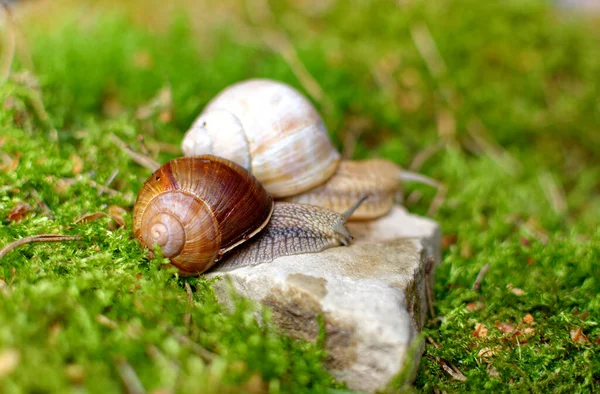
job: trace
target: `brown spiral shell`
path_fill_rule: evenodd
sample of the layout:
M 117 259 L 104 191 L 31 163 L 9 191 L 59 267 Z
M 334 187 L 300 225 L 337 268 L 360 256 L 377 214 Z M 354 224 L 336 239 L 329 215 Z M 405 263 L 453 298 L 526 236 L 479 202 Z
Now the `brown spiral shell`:
M 205 271 L 221 258 L 223 254 L 250 238 L 260 231 L 268 222 L 273 210 L 273 200 L 257 180 L 242 167 L 228 160 L 213 156 L 207 155 L 180 158 L 169 161 L 152 174 L 141 188 L 133 212 L 133 223 L 134 233 L 141 243 L 152 250 L 156 244 L 161 247 L 163 255 L 185 275 L 194 275 Z

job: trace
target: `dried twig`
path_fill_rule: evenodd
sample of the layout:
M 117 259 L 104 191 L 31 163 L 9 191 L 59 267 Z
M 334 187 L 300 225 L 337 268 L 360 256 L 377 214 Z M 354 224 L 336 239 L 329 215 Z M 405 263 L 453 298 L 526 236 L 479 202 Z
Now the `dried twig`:
M 126 391 L 129 394 L 142 394 L 146 393 L 146 392 L 140 380 L 132 366 L 124 359 L 118 361 L 117 368 L 118 366 L 118 372 L 120 376 Z
M 0 250 L 0 260 L 8 253 L 14 249 L 20 246 L 31 243 L 40 242 L 53 242 L 74 241 L 82 239 L 82 237 L 77 235 L 73 236 L 60 235 L 50 234 L 41 234 L 20 239 L 9 244 Z
M 485 275 L 489 269 L 489 264 L 485 264 L 481 269 L 478 274 L 475 281 L 472 286 L 472 290 L 474 291 L 478 291 L 480 289 Z
M 113 134 L 110 135 L 111 140 L 134 161 L 144 167 L 149 169 L 153 172 L 160 168 L 160 164 L 153 159 L 147 156 L 137 152 L 132 149 L 123 141 Z
M 466 376 L 455 366 L 453 364 L 446 361 L 442 359 L 439 360 L 441 366 L 443 370 L 456 380 L 463 382 L 466 382 L 467 380 Z

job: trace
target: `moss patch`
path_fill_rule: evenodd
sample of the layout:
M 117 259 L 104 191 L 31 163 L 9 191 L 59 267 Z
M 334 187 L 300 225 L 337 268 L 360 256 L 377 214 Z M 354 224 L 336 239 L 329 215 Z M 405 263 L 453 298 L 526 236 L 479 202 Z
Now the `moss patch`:
M 124 390 L 121 378 L 130 364 L 146 390 L 163 389 L 179 392 L 320 392 L 336 386 L 322 367 L 326 354 L 318 345 L 288 340 L 269 325 L 258 327 L 247 304 L 239 300 L 233 315 L 218 308 L 209 282 L 202 279 L 177 279 L 170 270 L 158 269 L 162 259 L 148 260 L 132 238 L 130 208 L 148 171 L 134 164 L 107 136 L 112 133 L 139 149 L 138 134 L 161 163 L 176 155 L 181 136 L 205 103 L 226 85 L 252 76 L 279 79 L 312 94 L 339 149 L 354 139 L 356 158 L 382 156 L 407 167 L 416 154 L 429 147 L 439 147 L 419 170 L 448 186 L 446 201 L 431 215 L 442 223 L 445 239 L 444 262 L 437 271 L 435 317 L 426 324 L 424 336 L 429 339 L 415 385 L 422 391 L 525 391 L 594 392 L 600 387 L 600 182 L 600 79 L 600 35 L 597 22 L 562 14 L 543 1 L 492 1 L 463 0 L 394 2 L 380 0 L 368 2 L 275 2 L 272 19 L 238 2 L 192 8 L 117 7 L 109 1 L 34 10 L 21 24 L 28 50 L 18 51 L 9 81 L 0 87 L 0 246 L 29 235 L 52 233 L 83 235 L 81 242 L 26 245 L 0 259 L 0 386 L 3 392 L 63 392 L 81 386 L 93 393 Z M 297 56 L 322 89 L 315 88 L 303 75 L 285 45 L 278 53 L 261 38 L 272 29 L 285 32 Z M 406 204 L 412 212 L 426 214 L 435 191 L 411 184 Z M 99 211 L 115 212 L 127 222 L 125 228 L 116 228 L 109 218 L 74 225 L 78 216 Z M 480 268 L 490 264 L 480 291 L 470 290 Z M 451 364 L 467 378 L 447 372 Z M 100 188 L 114 175 L 108 192 Z M 187 282 L 193 292 L 189 300 L 184 287 Z

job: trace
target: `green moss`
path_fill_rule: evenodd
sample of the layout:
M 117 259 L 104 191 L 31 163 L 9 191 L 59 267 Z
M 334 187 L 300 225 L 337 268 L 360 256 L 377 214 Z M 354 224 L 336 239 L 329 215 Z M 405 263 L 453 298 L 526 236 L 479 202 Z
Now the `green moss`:
M 447 199 L 434 215 L 448 237 L 435 288 L 437 317 L 430 320 L 422 336 L 429 338 L 415 387 L 424 391 L 520 391 L 595 392 L 600 387 L 600 231 L 600 132 L 600 51 L 600 31 L 581 17 L 564 18 L 542 1 L 504 1 L 449 0 L 438 2 L 355 2 L 351 8 L 343 0 L 319 7 L 307 3 L 275 2 L 272 25 L 286 31 L 299 56 L 327 95 L 317 102 L 339 148 L 347 130 L 361 131 L 354 157 L 384 156 L 406 167 L 417 152 L 443 141 L 445 145 L 420 170 L 448 185 Z M 19 353 L 16 369 L 0 378 L 2 392 L 63 392 L 81 387 L 93 393 L 123 390 L 118 371 L 128 362 L 147 390 L 163 388 L 179 392 L 267 391 L 272 392 L 341 392 L 324 370 L 322 346 L 289 340 L 268 324 L 260 327 L 253 318 L 253 307 L 238 299 L 233 314 L 218 307 L 208 280 L 175 278 L 172 271 L 159 268 L 160 259 L 148 261 L 132 237 L 130 210 L 138 189 L 149 174 L 117 149 L 107 136 L 111 132 L 137 147 L 136 136 L 143 133 L 147 142 L 179 143 L 183 133 L 206 102 L 226 85 L 245 78 L 260 76 L 283 80 L 305 90 L 283 58 L 265 46 L 256 33 L 267 26 L 253 25 L 237 2 L 229 14 L 207 6 L 208 23 L 180 14 L 158 32 L 132 21 L 127 11 L 97 9 L 85 16 L 62 8 L 51 28 L 23 23 L 35 70 L 48 120 L 36 112 L 35 90 L 21 72 L 27 62 L 17 60 L 11 81 L 0 88 L 0 220 L 21 202 L 32 207 L 22 221 L 0 223 L 0 246 L 29 235 L 52 233 L 83 235 L 81 242 L 24 245 L 0 260 L 0 358 Z M 72 224 L 83 214 L 107 210 L 112 204 L 125 208 L 126 228 L 114 230 L 108 219 L 82 224 Z M 171 119 L 161 117 L 162 108 L 143 120 L 135 113 L 167 85 L 172 91 Z M 425 215 L 434 191 L 417 187 L 423 198 L 410 200 L 409 210 Z M 443 63 L 418 46 L 429 33 Z M 113 194 L 100 194 L 96 184 L 103 185 L 117 168 Z M 470 290 L 480 268 L 490 265 L 479 292 Z M 442 368 L 443 363 L 455 365 L 468 381 L 455 380 Z M 211 354 L 207 358 L 173 332 L 183 334 Z M 588 340 L 574 341 L 570 333 L 580 328 Z M 477 323 L 488 328 L 486 336 L 473 334 Z M 194 290 L 192 303 L 187 300 L 185 282 Z M 157 159 L 163 162 L 175 154 L 161 153 Z M 12 158 L 19 158 L 17 167 L 9 170 Z M 535 320 L 522 322 L 527 313 Z

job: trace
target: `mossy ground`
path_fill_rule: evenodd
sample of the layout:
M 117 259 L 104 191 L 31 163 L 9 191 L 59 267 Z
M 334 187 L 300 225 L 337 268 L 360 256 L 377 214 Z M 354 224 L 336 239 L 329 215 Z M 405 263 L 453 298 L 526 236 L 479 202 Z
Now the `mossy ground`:
M 259 0 L 240 3 L 168 6 L 155 1 L 116 7 L 116 2 L 35 5 L 27 17 L 21 16 L 15 60 L 9 80 L 0 87 L 0 219 L 0 246 L 37 233 L 81 234 L 82 241 L 22 246 L 0 260 L 0 392 L 111 392 L 125 390 L 121 375 L 132 385 L 136 377 L 148 391 L 197 393 L 220 392 L 341 392 L 322 367 L 322 346 L 289 340 L 270 325 L 258 326 L 247 303 L 240 300 L 233 315 L 217 306 L 208 280 L 176 278 L 170 270 L 159 269 L 160 259 L 148 261 L 132 237 L 130 208 L 148 171 L 132 162 L 109 138 L 111 132 L 140 150 L 139 134 L 161 162 L 175 156 L 181 136 L 205 103 L 226 85 L 253 76 L 283 80 L 310 94 L 325 118 L 335 143 L 356 158 L 383 156 L 407 167 L 415 157 L 426 158 L 419 170 L 447 185 L 446 200 L 429 214 L 443 225 L 444 261 L 437 271 L 435 312 L 422 335 L 427 344 L 414 387 L 424 391 L 597 392 L 600 388 L 600 43 L 599 21 L 557 11 L 544 1 L 392 1 L 273 2 L 270 10 Z M 426 215 L 435 194 L 431 189 L 410 186 L 406 206 L 415 213 Z M 83 214 L 111 210 L 124 218 L 127 226 L 117 229 L 109 219 L 73 224 Z M 490 266 L 479 291 L 471 290 L 478 273 L 485 264 Z M 118 170 L 109 194 L 97 189 Z M 407 390 L 400 378 L 389 391 Z M 27 203 L 20 221 L 14 209 Z M 188 298 L 186 283 L 194 293 Z

